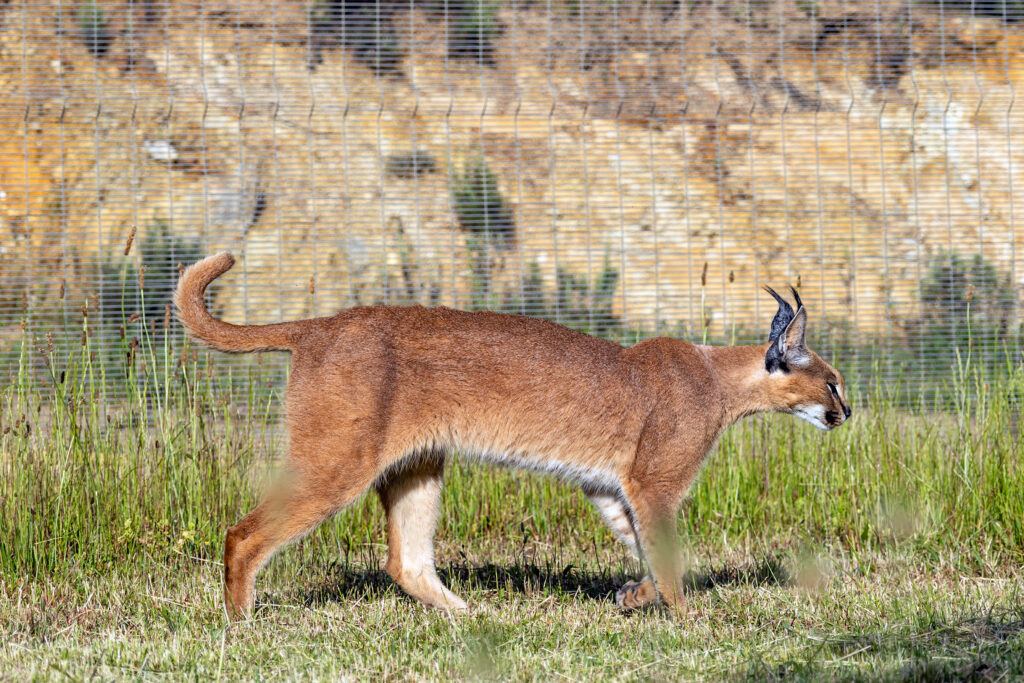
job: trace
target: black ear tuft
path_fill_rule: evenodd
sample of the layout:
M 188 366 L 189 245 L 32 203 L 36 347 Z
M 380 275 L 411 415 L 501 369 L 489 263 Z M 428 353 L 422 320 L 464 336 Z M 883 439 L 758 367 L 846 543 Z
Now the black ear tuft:
M 765 359 L 765 367 L 768 373 L 772 373 L 777 371 L 788 372 L 789 368 L 785 360 L 784 354 L 778 341 L 774 341 L 768 349 Z
M 778 310 L 773 319 L 770 330 L 769 340 L 774 341 L 778 339 L 786 329 L 795 316 L 795 312 L 789 303 L 770 287 L 766 286 L 763 289 L 770 294 L 778 302 L 779 306 Z
M 794 287 L 790 286 L 790 289 L 794 297 L 796 304 L 796 309 L 798 310 L 804 306 L 797 291 Z

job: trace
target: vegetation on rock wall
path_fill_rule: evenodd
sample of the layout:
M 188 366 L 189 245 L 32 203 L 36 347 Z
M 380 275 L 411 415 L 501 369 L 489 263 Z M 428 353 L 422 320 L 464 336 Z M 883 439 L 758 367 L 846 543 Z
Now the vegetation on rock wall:
M 497 13 L 502 3 L 498 0 L 456 0 L 447 6 L 450 15 L 449 24 L 448 50 L 452 57 L 471 60 L 483 65 L 493 65 L 495 57 L 494 44 L 501 30 L 497 17 Z
M 1007 363 L 1007 354 L 1018 342 L 1019 330 L 1011 329 L 1015 294 L 1009 276 L 999 272 L 993 264 L 980 254 L 965 256 L 952 251 L 933 258 L 920 289 L 922 316 L 911 328 L 908 339 L 912 346 L 918 346 L 927 358 L 943 365 L 953 365 L 970 357 L 981 366 L 991 369 Z
M 392 0 L 315 0 L 308 6 L 309 42 L 309 69 L 315 69 L 323 60 L 323 50 L 337 45 L 350 51 L 355 58 L 379 75 L 400 74 L 402 61 L 407 51 L 394 20 L 395 14 L 408 8 L 408 4 Z M 502 31 L 497 15 L 501 0 L 429 0 L 421 6 L 426 11 L 447 23 L 448 55 L 454 59 L 471 60 L 482 65 L 494 65 L 494 43 Z
M 404 53 L 392 19 L 395 9 L 395 2 L 380 3 L 376 0 L 315 0 L 308 6 L 309 36 L 309 48 L 308 67 L 314 70 L 323 60 L 323 50 L 338 45 L 349 50 L 358 61 L 380 75 L 399 72 Z
M 554 317 L 568 319 L 570 326 L 577 327 L 590 334 L 606 337 L 621 337 L 623 332 L 621 321 L 613 312 L 613 298 L 619 282 L 619 271 L 612 266 L 607 254 L 602 268 L 593 282 L 588 282 L 586 278 L 562 268 L 557 270 Z
M 96 57 L 102 57 L 106 55 L 114 38 L 105 12 L 95 0 L 87 0 L 80 4 L 75 13 L 75 20 L 78 26 L 81 38 L 88 50 Z
M 507 249 L 515 242 L 515 224 L 512 211 L 500 191 L 497 177 L 482 157 L 466 163 L 464 169 L 453 178 L 452 194 L 453 206 L 459 226 L 465 234 L 471 274 L 471 300 L 474 308 L 488 308 L 491 292 L 491 271 L 497 267 L 495 262 L 499 252 Z

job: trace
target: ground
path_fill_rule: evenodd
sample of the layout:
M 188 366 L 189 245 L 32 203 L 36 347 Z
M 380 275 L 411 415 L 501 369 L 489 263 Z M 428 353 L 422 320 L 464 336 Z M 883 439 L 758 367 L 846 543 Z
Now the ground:
M 509 539 L 439 539 L 442 578 L 472 604 L 468 614 L 456 615 L 425 609 L 402 594 L 380 568 L 385 546 L 376 543 L 331 552 L 324 540 L 331 528 L 284 552 L 260 578 L 256 618 L 246 624 L 228 625 L 221 604 L 221 567 L 216 559 L 190 555 L 189 543 L 161 561 L 143 552 L 109 565 L 69 570 L 58 577 L 7 577 L 0 595 L 0 623 L 4 624 L 0 668 L 13 678 L 214 678 L 447 679 L 458 678 L 546 679 L 699 679 L 744 678 L 955 679 L 1004 680 L 1024 676 L 1024 579 L 1017 564 L 987 565 L 984 548 L 940 551 L 901 543 L 863 554 L 839 546 L 795 547 L 765 537 L 759 545 L 743 548 L 716 547 L 692 551 L 692 619 L 679 624 L 660 606 L 623 614 L 614 604 L 614 588 L 640 570 L 606 533 L 596 533 L 597 515 L 581 507 L 580 519 L 549 520 L 566 527 L 554 544 L 528 533 L 529 501 L 508 503 L 527 523 L 510 528 Z M 344 515 L 329 526 L 355 523 L 354 515 Z M 467 477 L 491 477 L 494 472 L 481 472 Z

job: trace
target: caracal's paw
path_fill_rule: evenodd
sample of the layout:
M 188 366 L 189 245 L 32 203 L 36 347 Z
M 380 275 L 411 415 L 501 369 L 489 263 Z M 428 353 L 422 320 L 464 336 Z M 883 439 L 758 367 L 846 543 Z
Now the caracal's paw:
M 653 582 L 648 576 L 640 581 L 630 581 L 623 585 L 616 593 L 616 604 L 624 610 L 632 610 L 646 605 L 656 601 L 658 596 Z
M 224 608 L 226 616 L 231 623 L 239 623 L 247 621 L 251 619 L 253 611 L 252 606 L 247 606 L 237 607 L 229 597 L 224 600 Z

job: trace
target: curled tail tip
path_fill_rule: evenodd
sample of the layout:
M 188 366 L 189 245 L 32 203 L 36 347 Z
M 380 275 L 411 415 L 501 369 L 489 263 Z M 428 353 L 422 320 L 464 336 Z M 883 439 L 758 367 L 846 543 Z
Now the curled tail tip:
M 197 279 L 205 285 L 234 266 L 236 260 L 228 250 L 206 257 L 186 267 L 179 282 L 179 291 L 186 281 Z
M 235 264 L 235 260 L 230 251 L 223 251 L 218 253 L 208 256 L 188 267 L 187 270 L 205 270 L 210 269 L 220 274 L 231 268 Z
M 231 253 L 225 251 L 204 258 L 186 269 L 179 280 L 174 297 L 178 318 L 191 335 L 214 349 L 227 352 L 246 352 L 266 350 L 291 350 L 291 324 L 265 325 L 234 325 L 213 317 L 207 308 L 204 299 L 205 290 L 210 283 L 230 269 L 236 263 Z
M 219 253 L 206 257 L 184 269 L 180 278 L 174 294 L 174 302 L 176 306 L 179 319 L 191 328 L 190 320 L 198 314 L 205 313 L 205 305 L 202 300 L 205 289 L 212 281 L 231 268 L 236 261 L 230 252 L 224 251 Z

